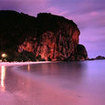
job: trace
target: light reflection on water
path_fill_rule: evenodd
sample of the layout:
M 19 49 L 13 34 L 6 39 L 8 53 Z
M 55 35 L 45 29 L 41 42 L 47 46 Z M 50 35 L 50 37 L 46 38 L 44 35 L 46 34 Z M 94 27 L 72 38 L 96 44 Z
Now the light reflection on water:
M 6 71 L 6 67 L 4 66 L 0 66 L 0 73 L 1 81 L 0 79 L 1 90 L 4 91 L 5 91 L 5 79 Z
M 30 69 L 30 64 L 28 64 L 27 66 L 27 70 L 29 73 Z

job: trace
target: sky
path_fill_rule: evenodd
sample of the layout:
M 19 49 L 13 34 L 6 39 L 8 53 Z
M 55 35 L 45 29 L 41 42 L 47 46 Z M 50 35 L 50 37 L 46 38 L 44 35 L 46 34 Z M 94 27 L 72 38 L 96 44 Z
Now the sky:
M 22 12 L 36 17 L 37 13 L 44 12 L 46 12 L 54 14 L 63 16 L 69 19 L 74 21 L 78 26 L 80 30 L 81 34 L 80 35 L 80 39 L 79 43 L 85 45 L 86 48 L 88 53 L 89 58 L 95 57 L 99 55 L 105 56 L 105 0 L 0 0 L 0 10 L 14 10 L 20 12 Z

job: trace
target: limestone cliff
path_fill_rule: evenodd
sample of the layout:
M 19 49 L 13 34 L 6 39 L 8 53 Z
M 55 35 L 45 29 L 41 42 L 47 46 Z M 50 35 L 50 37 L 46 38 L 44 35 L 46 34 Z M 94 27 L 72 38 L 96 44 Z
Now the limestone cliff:
M 13 48 L 16 48 L 16 53 L 18 57 L 21 52 L 23 56 L 27 55 L 27 54 L 23 52 L 28 52 L 32 53 L 35 60 L 49 60 L 54 61 L 73 60 L 77 60 L 86 59 L 87 57 L 87 53 L 85 48 L 83 47 L 79 47 L 79 36 L 80 32 L 76 24 L 71 20 L 69 20 L 63 17 L 54 15 L 47 13 L 41 13 L 35 18 L 36 17 L 31 17 L 27 15 L 20 13 L 22 14 L 16 13 L 18 12 L 14 13 L 12 11 L 12 15 L 11 17 L 8 11 L 8 16 L 7 18 L 6 24 L 2 22 L 2 26 L 3 24 L 5 28 L 6 26 L 7 23 L 8 26 L 8 22 L 10 26 L 11 25 L 10 23 L 13 25 L 7 28 L 9 31 L 10 36 L 8 37 L 11 37 L 9 41 L 8 44 L 11 40 L 12 37 L 13 42 L 15 43 L 13 47 L 10 44 L 10 49 Z M 2 39 L 4 35 L 2 34 L 7 34 L 8 33 L 2 32 L 0 34 L 2 36 L 0 36 Z M 2 45 L 6 46 L 7 44 L 7 42 L 2 42 Z M 3 14 L 7 13 L 7 11 L 2 11 L 2 14 L 5 13 Z M 27 60 L 29 59 L 31 60 L 29 56 L 28 55 Z M 4 17 L 7 15 L 3 15 L 1 15 Z M 6 47 L 2 48 L 5 50 Z M 15 22 L 18 21 L 19 23 Z M 12 22 L 11 22 L 10 21 L 12 20 Z M 83 56 L 82 54 L 83 52 Z

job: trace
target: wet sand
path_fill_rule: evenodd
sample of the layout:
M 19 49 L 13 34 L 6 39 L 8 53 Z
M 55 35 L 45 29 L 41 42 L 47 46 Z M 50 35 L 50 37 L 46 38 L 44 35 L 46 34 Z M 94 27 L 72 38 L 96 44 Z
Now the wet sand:
M 105 105 L 105 70 L 104 61 L 91 62 L 87 61 L 89 62 L 71 63 L 57 63 L 37 64 L 29 64 L 19 65 L 14 64 L 11 66 L 5 65 L 7 64 L 0 65 L 0 105 Z

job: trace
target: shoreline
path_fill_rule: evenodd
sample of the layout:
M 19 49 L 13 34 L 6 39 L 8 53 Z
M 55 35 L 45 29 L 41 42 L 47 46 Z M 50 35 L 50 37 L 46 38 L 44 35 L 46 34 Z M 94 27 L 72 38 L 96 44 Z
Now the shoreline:
M 0 62 L 0 65 L 9 66 L 14 66 L 14 65 L 16 66 L 21 65 L 19 66 L 23 65 L 32 64 L 36 64 L 49 63 L 55 63 L 57 62 L 49 61 L 41 61 L 37 62 Z
M 101 60 L 105 60 L 105 59 L 95 59 L 91 58 L 90 60 L 90 58 L 86 60 L 76 61 L 41 61 L 35 62 L 31 61 L 21 62 L 0 62 L 0 67 L 1 65 L 6 66 L 15 66 L 13 65 L 17 66 L 21 65 L 20 66 L 22 65 L 33 64 L 40 64 L 44 63 L 42 64 L 47 63 L 52 63 L 65 62 L 79 62 L 83 61 L 81 62 L 86 61 L 92 61 Z

